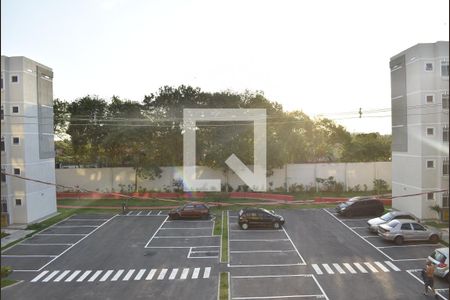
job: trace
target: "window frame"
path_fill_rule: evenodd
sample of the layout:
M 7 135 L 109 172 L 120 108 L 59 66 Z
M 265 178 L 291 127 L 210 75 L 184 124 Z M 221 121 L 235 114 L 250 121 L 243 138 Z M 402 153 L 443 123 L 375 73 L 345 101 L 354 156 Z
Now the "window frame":
M 446 159 L 444 158 L 442 162 L 442 175 L 444 176 L 448 176 L 449 174 L 449 162 L 448 158 Z M 444 172 L 446 169 L 446 173 Z
M 448 68 L 449 70 L 449 61 L 447 60 L 441 60 L 440 63 L 440 73 L 441 77 L 445 78 L 449 78 L 449 74 L 445 75 L 443 75 L 442 70 L 443 64 L 446 63 L 447 65 L 447 69 L 449 72 Z
M 446 126 L 443 126 L 442 131 L 442 140 L 443 142 L 447 142 L 448 144 L 449 140 L 449 129 L 448 125 L 444 125 Z
M 441 99 L 442 109 L 447 109 L 448 111 L 449 107 L 449 97 L 450 99 L 448 92 L 443 92 L 445 93 L 441 93 Z M 444 102 L 444 96 L 448 97 L 447 98 L 447 100 L 448 101 Z M 445 103 L 446 105 L 446 106 L 444 105 Z
M 426 169 L 435 169 L 436 165 L 436 161 L 434 160 L 426 160 Z M 429 166 L 428 163 L 431 162 L 432 164 L 432 166 Z
M 435 134 L 435 127 L 426 127 L 426 135 L 429 136 L 434 136 Z M 430 130 L 433 132 L 429 133 L 429 131 Z
M 434 62 L 430 61 L 425 61 L 424 64 L 424 71 L 427 72 L 434 72 Z M 427 70 L 427 65 L 430 64 L 431 64 L 431 70 Z
M 425 104 L 431 104 L 435 103 L 435 95 L 433 94 L 425 94 Z M 428 97 L 432 97 L 432 101 L 430 102 L 428 102 Z
M 21 144 L 20 137 L 14 136 L 12 138 L 12 145 L 15 146 L 19 146 Z M 14 140 L 17 139 L 18 142 L 16 144 Z
M 13 168 L 13 174 L 16 175 L 21 175 L 21 169 L 19 168 Z
M 14 204 L 16 205 L 14 206 L 23 206 L 23 203 L 21 198 L 15 198 Z M 19 200 L 19 204 L 18 202 Z
M 430 201 L 434 201 L 435 199 L 435 195 L 434 197 L 435 193 L 433 192 L 428 192 L 427 195 L 427 200 Z
M 14 84 L 18 84 L 19 82 L 19 75 L 17 74 L 13 75 L 11 75 L 10 78 L 10 82 Z M 17 80 L 15 81 L 12 79 L 16 78 Z
M 20 110 L 19 106 L 15 105 L 11 107 L 11 113 L 16 114 L 17 114 L 21 111 Z M 14 110 L 16 109 L 17 111 Z

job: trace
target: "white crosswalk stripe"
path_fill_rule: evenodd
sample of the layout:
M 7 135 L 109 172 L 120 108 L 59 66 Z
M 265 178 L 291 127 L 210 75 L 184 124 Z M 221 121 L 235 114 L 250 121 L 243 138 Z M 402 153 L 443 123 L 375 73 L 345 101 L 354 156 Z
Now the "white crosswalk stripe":
M 373 272 L 376 273 L 378 273 L 378 270 L 372 265 L 368 262 L 363 263 Z
M 322 267 L 318 264 L 311 264 L 312 267 L 317 275 L 330 274 L 330 275 L 339 274 L 345 274 L 349 273 L 353 274 L 362 273 L 378 273 L 383 272 L 387 273 L 392 271 L 388 267 L 397 272 L 401 270 L 390 261 L 384 261 L 384 263 L 379 261 L 373 262 L 362 262 L 360 263 L 356 262 L 352 264 L 348 263 L 323 263 Z M 195 274 L 195 269 L 194 271 L 193 278 L 199 274 Z
M 364 273 L 368 273 L 366 269 L 360 264 L 358 263 L 354 263 L 354 265 L 358 268 L 360 272 Z
M 335 263 L 333 263 L 333 265 L 337 271 L 341 274 L 345 274 L 346 272 L 341 268 L 339 264 Z
M 334 272 L 328 264 L 322 264 L 322 265 L 324 268 L 328 273 L 329 274 L 334 274 Z
M 155 278 L 158 280 L 184 280 L 189 279 L 191 268 L 174 268 L 170 269 L 166 268 L 160 269 L 151 269 L 146 277 L 145 274 L 148 269 L 132 269 L 126 270 L 122 269 L 116 270 L 88 270 L 84 271 L 80 270 L 62 270 L 64 271 L 56 270 L 51 271 L 47 270 L 43 271 L 29 282 L 63 282 L 84 282 L 87 278 L 87 282 L 97 282 L 118 281 L 123 276 L 122 281 L 137 280 L 152 280 Z M 212 267 L 198 267 L 192 269 L 191 279 L 207 279 L 211 277 Z M 336 269 L 340 272 L 344 272 L 342 268 L 336 264 L 333 264 Z M 323 274 L 319 266 L 315 265 L 316 271 L 319 274 Z M 329 266 L 327 265 L 329 270 L 333 272 Z
M 319 266 L 316 264 L 312 264 L 312 266 L 317 274 L 320 275 L 324 274 L 323 273 Z
M 375 261 L 374 263 L 384 272 L 390 272 L 390 270 L 384 266 L 381 262 Z
M 391 262 L 389 261 L 385 261 L 385 265 L 386 264 L 390 267 L 395 271 L 397 271 L 395 272 L 401 271 L 398 267 Z
M 350 273 L 355 274 L 357 273 L 349 263 L 343 263 L 343 264 L 347 269 Z

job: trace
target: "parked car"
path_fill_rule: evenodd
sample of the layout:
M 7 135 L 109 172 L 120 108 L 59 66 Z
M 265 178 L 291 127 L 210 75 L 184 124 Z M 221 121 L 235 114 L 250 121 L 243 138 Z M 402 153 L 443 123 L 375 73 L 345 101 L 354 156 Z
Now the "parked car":
M 380 225 L 389 222 L 395 219 L 408 219 L 413 220 L 419 223 L 421 221 L 412 214 L 408 212 L 402 211 L 391 211 L 379 217 L 371 219 L 367 222 L 369 231 L 375 233 L 377 233 L 379 224 Z
M 380 216 L 384 211 L 384 205 L 379 199 L 363 197 L 355 197 L 348 200 L 349 201 L 339 204 L 335 209 L 338 214 L 349 217 L 352 216 L 371 216 L 369 215 Z
M 435 270 L 434 274 L 439 277 L 444 278 L 450 283 L 449 270 L 449 249 L 448 247 L 446 248 L 439 248 L 434 250 L 428 258 L 428 260 L 432 262 L 435 266 Z
M 170 219 L 192 218 L 200 218 L 205 219 L 210 217 L 210 213 L 209 208 L 207 205 L 200 203 L 189 203 L 182 206 L 172 210 L 168 213 Z
M 378 235 L 386 240 L 393 241 L 399 245 L 406 241 L 429 241 L 432 243 L 437 243 L 441 237 L 441 232 L 437 230 L 429 228 L 417 222 L 407 219 L 395 219 L 385 224 L 379 225 L 378 230 Z
M 262 208 L 245 208 L 240 210 L 239 215 L 238 224 L 242 229 L 246 230 L 250 227 L 256 227 L 269 226 L 275 229 L 279 229 L 285 222 L 284 218 L 279 215 L 274 213 L 274 211 L 270 211 Z

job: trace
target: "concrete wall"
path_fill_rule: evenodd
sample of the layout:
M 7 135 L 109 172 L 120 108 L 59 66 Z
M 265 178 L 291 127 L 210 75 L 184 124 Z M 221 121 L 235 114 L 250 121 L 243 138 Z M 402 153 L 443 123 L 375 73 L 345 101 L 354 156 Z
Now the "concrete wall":
M 336 181 L 342 183 L 347 188 L 353 188 L 358 184 L 362 190 L 365 184 L 369 190 L 373 189 L 373 179 L 384 179 L 390 186 L 391 180 L 391 162 L 368 162 L 366 163 L 344 163 L 322 164 L 291 164 L 284 168 L 273 170 L 273 174 L 267 178 L 268 188 L 284 188 L 286 182 L 288 187 L 294 184 L 306 186 L 311 186 L 316 187 L 316 178 L 326 178 L 333 176 Z M 56 180 L 57 184 L 67 186 L 67 188 L 58 188 L 59 191 L 67 191 L 72 190 L 74 186 L 91 191 L 107 192 L 125 190 L 123 191 L 134 190 L 135 171 L 131 168 L 76 168 L 74 169 L 56 169 Z M 138 187 L 142 189 L 157 191 L 164 191 L 165 188 L 172 189 L 172 180 L 182 180 L 182 167 L 165 167 L 160 177 L 153 180 L 138 178 Z M 244 184 L 242 180 L 235 174 L 231 171 L 227 174 L 219 170 L 215 170 L 204 167 L 198 167 L 197 172 L 198 178 L 205 179 L 220 179 L 223 185 L 227 182 L 235 189 Z

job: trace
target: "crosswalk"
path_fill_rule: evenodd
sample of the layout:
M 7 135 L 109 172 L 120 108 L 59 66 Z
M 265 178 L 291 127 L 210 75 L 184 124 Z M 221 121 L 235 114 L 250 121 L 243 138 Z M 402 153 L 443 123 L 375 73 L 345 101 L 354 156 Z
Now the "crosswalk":
M 311 264 L 314 270 L 317 275 L 322 275 L 347 274 L 368 273 L 391 272 L 391 270 L 396 272 L 401 271 L 396 265 L 389 261 L 384 261 L 384 263 L 377 261 L 373 262 L 356 262 L 352 264 L 348 263 L 342 263 L 342 265 L 337 263 L 331 263 L 315 264 Z
M 31 280 L 32 283 L 40 282 L 44 283 L 53 282 L 96 282 L 119 281 L 135 281 L 144 280 L 148 281 L 153 280 L 176 280 L 199 279 L 208 279 L 211 275 L 211 267 L 196 267 L 192 268 L 185 268 L 181 269 L 177 268 L 169 269 L 170 268 L 154 269 L 131 269 L 127 270 L 123 269 L 115 270 L 70 270 L 45 270 L 40 273 Z

